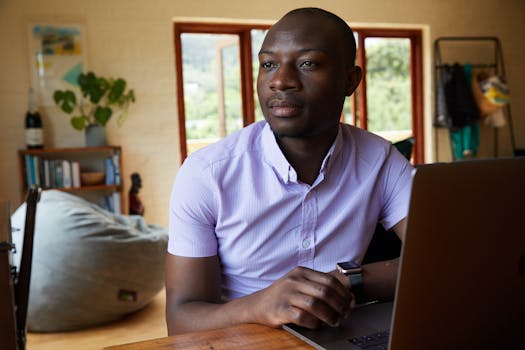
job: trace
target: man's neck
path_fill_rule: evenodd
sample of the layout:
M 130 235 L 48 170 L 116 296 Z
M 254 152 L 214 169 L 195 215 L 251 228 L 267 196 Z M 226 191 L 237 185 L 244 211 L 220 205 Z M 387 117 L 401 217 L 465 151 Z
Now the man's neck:
M 309 138 L 276 137 L 277 142 L 281 150 L 288 161 L 297 173 L 298 179 L 302 182 L 312 185 L 318 176 L 322 163 L 334 141 L 337 134 L 337 129 L 335 132 L 331 132 L 321 136 L 319 135 Z

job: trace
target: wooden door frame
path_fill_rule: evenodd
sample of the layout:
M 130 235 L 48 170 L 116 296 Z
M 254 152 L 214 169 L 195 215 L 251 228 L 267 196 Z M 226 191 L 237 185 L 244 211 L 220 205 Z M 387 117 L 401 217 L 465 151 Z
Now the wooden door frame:
M 414 139 L 414 149 L 412 157 L 415 164 L 420 164 L 424 163 L 424 114 L 423 81 L 422 37 L 423 35 L 422 30 L 414 29 L 389 29 L 375 28 L 357 27 L 353 29 L 358 35 L 358 48 L 365 48 L 364 43 L 366 38 L 406 38 L 410 40 L 410 57 L 409 66 L 411 81 L 411 120 Z M 357 56 L 357 64 L 362 67 L 363 73 L 362 81 L 358 88 L 358 103 L 360 128 L 367 129 L 366 74 L 366 62 L 365 51 L 358 49 Z
M 179 137 L 181 160 L 181 164 L 187 155 L 187 141 L 186 137 L 183 76 L 181 34 L 185 33 L 208 34 L 224 34 L 237 35 L 239 39 L 241 80 L 241 94 L 243 126 L 249 125 L 255 121 L 255 108 L 253 82 L 251 39 L 251 30 L 258 29 L 263 30 L 268 29 L 271 25 L 257 24 L 219 23 L 183 22 L 174 22 L 174 44 L 175 52 L 176 92 L 179 126 Z

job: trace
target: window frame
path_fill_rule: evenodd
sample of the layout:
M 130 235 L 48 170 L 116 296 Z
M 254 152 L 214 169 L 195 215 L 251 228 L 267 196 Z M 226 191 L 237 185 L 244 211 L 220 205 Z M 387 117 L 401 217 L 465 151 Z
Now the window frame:
M 185 33 L 210 34 L 224 34 L 237 35 L 239 38 L 239 42 L 241 85 L 241 92 L 243 127 L 255 122 L 255 107 L 253 83 L 253 75 L 251 41 L 251 30 L 255 29 L 259 29 L 263 30 L 268 29 L 271 25 L 257 24 L 249 24 L 198 22 L 174 22 L 175 69 L 176 73 L 176 91 L 179 126 L 179 137 L 181 160 L 181 164 L 187 155 L 187 146 L 185 116 L 182 58 L 182 53 L 181 34 Z
M 367 126 L 366 67 L 366 52 L 360 48 L 365 48 L 365 42 L 366 38 L 405 38 L 410 40 L 410 59 L 409 66 L 411 81 L 411 117 L 412 129 L 414 140 L 414 145 L 412 157 L 415 164 L 420 164 L 424 163 L 424 118 L 423 82 L 422 75 L 423 73 L 422 48 L 422 30 L 414 29 L 399 29 L 381 28 L 357 27 L 354 29 L 358 36 L 357 45 L 358 47 L 356 59 L 358 65 L 362 68 L 363 74 L 362 80 L 358 87 L 357 105 L 359 110 L 358 116 L 360 125 L 363 129 L 368 130 Z M 352 97 L 355 104 L 355 93 Z
M 239 39 L 242 113 L 243 127 L 253 123 L 255 119 L 254 81 L 253 76 L 251 40 L 251 30 L 255 29 L 262 30 L 270 29 L 271 25 L 267 24 L 249 24 L 218 22 L 197 22 L 175 21 L 174 26 L 174 38 L 177 106 L 178 114 L 181 164 L 187 156 L 187 147 L 182 60 L 181 34 L 187 33 L 208 34 L 224 34 L 237 35 Z M 363 78 L 358 87 L 358 93 L 351 96 L 353 110 L 357 105 L 360 128 L 367 129 L 366 78 L 366 56 L 364 48 L 365 38 L 408 38 L 410 42 L 410 60 L 411 92 L 411 108 L 412 114 L 411 119 L 413 135 L 415 140 L 412 158 L 415 164 L 424 163 L 424 117 L 423 113 L 424 109 L 423 91 L 422 30 L 416 29 L 396 29 L 386 28 L 356 27 L 352 29 L 357 35 L 358 49 L 356 58 L 357 64 L 363 69 Z M 352 112 L 355 118 L 356 114 L 354 109 Z

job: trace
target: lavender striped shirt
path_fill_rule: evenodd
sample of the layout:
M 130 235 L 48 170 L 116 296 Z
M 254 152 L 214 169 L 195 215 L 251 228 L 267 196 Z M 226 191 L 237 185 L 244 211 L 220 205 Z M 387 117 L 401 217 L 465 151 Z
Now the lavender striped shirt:
M 388 229 L 407 215 L 413 168 L 389 142 L 367 132 L 349 125 L 341 124 L 336 140 L 324 160 L 318 177 L 312 186 L 299 182 L 295 171 L 289 164 L 277 145 L 274 136 L 266 122 L 257 122 L 208 147 L 191 154 L 185 161 L 176 178 L 171 196 L 168 253 L 189 257 L 201 257 L 219 255 L 222 266 L 224 297 L 234 298 L 249 294 L 266 287 L 297 265 L 327 272 L 334 269 L 336 261 L 362 261 L 378 220 Z

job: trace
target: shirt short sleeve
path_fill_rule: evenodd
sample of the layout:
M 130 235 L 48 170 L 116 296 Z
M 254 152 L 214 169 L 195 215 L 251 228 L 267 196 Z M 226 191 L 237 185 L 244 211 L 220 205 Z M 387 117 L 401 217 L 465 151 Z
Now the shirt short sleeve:
M 217 255 L 217 240 L 215 234 L 216 220 L 214 202 L 213 183 L 211 179 L 211 167 L 196 157 L 190 157 L 185 160 L 175 179 L 170 199 L 169 220 L 169 233 L 168 250 L 170 254 L 189 257 L 204 257 Z
M 408 212 L 411 190 L 413 174 L 413 167 L 399 151 L 392 146 L 389 155 L 386 160 L 382 174 L 382 180 L 384 191 L 384 204 L 380 220 L 385 229 L 389 230 L 396 224 L 407 216 Z

